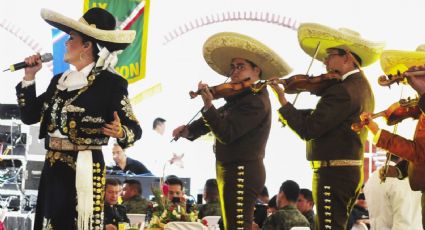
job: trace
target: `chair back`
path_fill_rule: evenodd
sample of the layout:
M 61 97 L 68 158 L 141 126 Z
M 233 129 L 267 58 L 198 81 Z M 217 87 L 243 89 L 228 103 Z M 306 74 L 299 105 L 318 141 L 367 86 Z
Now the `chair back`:
M 145 224 L 145 220 L 146 214 L 127 214 L 127 216 L 129 219 L 132 226 L 134 226 L 135 225 L 140 227 L 140 229 L 142 229 L 144 228 Z M 142 227 L 143 225 L 143 228 Z
M 196 222 L 169 222 L 164 226 L 164 230 L 207 230 L 207 226 L 206 228 L 203 224 Z

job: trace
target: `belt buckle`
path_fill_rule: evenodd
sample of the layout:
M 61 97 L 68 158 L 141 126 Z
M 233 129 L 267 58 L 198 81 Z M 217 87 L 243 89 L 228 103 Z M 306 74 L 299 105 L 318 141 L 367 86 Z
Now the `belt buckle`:
M 49 143 L 49 147 L 53 149 L 62 149 L 62 144 L 61 139 L 57 138 L 52 138 L 51 136 Z

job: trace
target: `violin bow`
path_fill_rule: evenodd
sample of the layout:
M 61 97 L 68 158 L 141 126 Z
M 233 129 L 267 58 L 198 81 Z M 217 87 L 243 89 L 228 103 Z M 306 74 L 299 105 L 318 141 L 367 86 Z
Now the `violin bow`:
M 307 69 L 306 73 L 307 77 L 309 73 L 313 63 L 318 54 L 318 53 L 320 46 L 320 41 L 319 41 L 315 49 L 315 52 L 313 56 Z M 297 93 L 292 103 L 294 106 L 299 96 L 300 92 L 298 93 Z
M 384 167 L 384 171 L 383 176 L 381 180 L 381 183 L 385 183 L 386 179 L 387 171 L 388 173 L 389 164 L 392 154 L 391 152 L 387 151 L 386 154 L 386 159 L 385 163 L 383 167 Z M 397 132 L 398 123 L 394 125 L 393 132 L 391 133 L 395 134 L 397 133 Z M 401 99 L 403 95 L 403 91 L 404 87 L 402 86 L 400 94 L 400 99 Z
M 188 126 L 198 115 L 202 110 L 204 108 L 202 107 L 187 123 L 185 126 Z M 222 83 L 226 83 L 230 77 L 233 73 L 234 70 L 232 68 L 229 73 L 226 76 L 226 80 Z M 176 141 L 179 139 L 174 137 L 173 137 L 170 142 L 170 143 L 174 141 Z

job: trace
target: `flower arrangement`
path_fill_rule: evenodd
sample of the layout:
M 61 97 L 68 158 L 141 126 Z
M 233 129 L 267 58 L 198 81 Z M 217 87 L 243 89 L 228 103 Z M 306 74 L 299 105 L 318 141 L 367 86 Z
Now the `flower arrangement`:
M 198 218 L 198 211 L 196 206 L 192 207 L 188 210 L 186 208 L 186 202 L 173 203 L 169 200 L 167 196 L 168 192 L 168 185 L 161 183 L 160 188 L 151 187 L 154 197 L 152 201 L 148 205 L 148 217 L 150 217 L 147 227 L 149 229 L 163 229 L 166 224 L 170 222 L 176 221 L 187 222 L 202 222 Z

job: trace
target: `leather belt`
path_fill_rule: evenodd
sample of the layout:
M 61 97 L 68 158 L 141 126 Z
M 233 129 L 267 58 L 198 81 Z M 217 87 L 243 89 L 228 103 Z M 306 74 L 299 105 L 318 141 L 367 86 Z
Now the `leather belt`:
M 310 161 L 312 168 L 315 169 L 325 167 L 330 167 L 347 166 L 360 166 L 364 163 L 363 162 L 362 160 L 324 160 L 322 161 Z
M 66 138 L 50 137 L 46 137 L 46 147 L 51 150 L 66 151 L 74 151 L 93 150 L 101 150 L 103 146 L 85 145 L 77 145 L 73 143 Z

